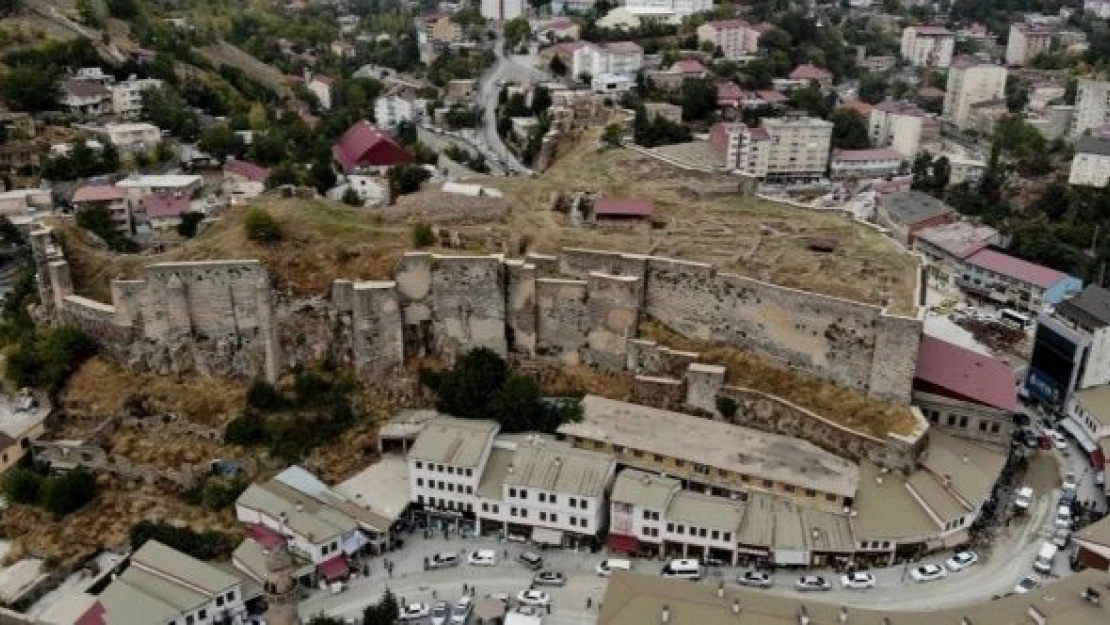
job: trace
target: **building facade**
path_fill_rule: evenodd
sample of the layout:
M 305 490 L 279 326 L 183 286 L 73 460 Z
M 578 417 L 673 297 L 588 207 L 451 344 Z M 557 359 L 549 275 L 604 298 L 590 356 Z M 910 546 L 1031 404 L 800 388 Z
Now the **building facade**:
M 967 258 L 964 263 L 964 271 L 958 280 L 959 286 L 971 294 L 984 299 L 998 306 L 1011 308 L 1036 314 L 1047 307 L 1056 304 L 1065 298 L 1078 292 L 1082 287 L 1081 281 L 1064 273 L 990 249 L 984 249 Z
M 1037 56 L 1051 51 L 1055 33 L 1054 29 L 1023 22 L 1019 22 L 1011 25 L 1007 42 L 1005 58 L 1008 66 L 1019 67 L 1026 65 Z
M 943 106 L 943 117 L 961 129 L 969 128 L 971 120 L 971 108 L 973 104 L 991 100 L 1004 99 L 1007 71 L 1005 67 L 964 59 L 953 63 L 948 73 L 947 84 Z
M 108 87 L 111 94 L 112 112 L 121 119 L 132 120 L 140 118 L 143 111 L 143 93 L 148 90 L 160 88 L 164 85 L 162 80 L 149 78 L 143 79 L 132 78 L 113 84 Z
M 951 65 L 955 41 L 955 34 L 941 26 L 913 25 L 903 28 L 901 43 L 901 54 L 904 60 L 916 67 L 925 67 L 946 68 Z
M 1082 79 L 1078 83 L 1077 88 L 1073 123 L 1070 134 L 1074 138 L 1078 138 L 1107 124 L 1110 119 L 1110 81 Z
M 1036 400 L 1061 409 L 1066 406 L 1074 391 L 1110 384 L 1110 291 L 1091 285 L 1078 294 L 1063 301 L 1052 309 L 1039 315 L 1034 337 L 1034 344 L 1024 387 L 1025 391 Z
M 858 179 L 881 178 L 898 174 L 903 167 L 905 157 L 896 150 L 880 148 L 863 150 L 840 150 L 834 151 L 830 165 L 830 177 L 836 179 L 853 178 Z
M 1105 188 L 1110 180 L 1110 138 L 1099 136 L 1081 136 L 1076 143 L 1068 181 L 1072 185 Z
M 699 43 L 707 42 L 720 48 L 725 58 L 735 60 L 757 53 L 760 34 L 766 27 L 756 27 L 744 20 L 735 19 L 708 22 L 698 27 L 697 34 Z
M 460 519 L 474 520 L 475 494 L 492 450 L 494 438 L 500 428 L 493 421 L 441 418 L 429 424 L 414 443 L 407 456 L 409 468 L 409 492 L 419 514 L 426 516 L 430 524 L 457 525 Z
M 504 21 L 513 19 L 524 15 L 524 5 L 523 0 L 482 0 L 481 5 L 481 14 L 483 18 L 497 21 Z

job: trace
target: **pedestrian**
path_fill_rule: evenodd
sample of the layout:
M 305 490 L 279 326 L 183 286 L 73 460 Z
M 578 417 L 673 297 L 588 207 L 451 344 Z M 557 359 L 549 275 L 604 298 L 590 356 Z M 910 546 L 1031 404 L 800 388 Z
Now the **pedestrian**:
M 462 593 L 463 595 L 467 595 L 468 593 L 468 587 L 466 583 L 463 583 L 463 588 Z
M 592 608 L 592 597 L 587 597 L 586 602 L 586 609 L 589 610 Z
M 437 599 L 437 593 L 436 589 L 432 589 L 431 593 L 433 601 Z
M 504 558 L 506 560 L 508 560 L 509 556 L 507 548 L 505 548 L 503 552 Z

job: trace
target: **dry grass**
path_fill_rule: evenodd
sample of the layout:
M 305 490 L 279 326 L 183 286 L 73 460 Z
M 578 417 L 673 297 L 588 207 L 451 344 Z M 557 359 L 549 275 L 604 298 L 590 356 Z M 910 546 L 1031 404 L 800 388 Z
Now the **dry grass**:
M 876 400 L 859 391 L 840 386 L 785 366 L 780 363 L 745 350 L 688 339 L 655 322 L 649 321 L 640 324 L 640 335 L 672 348 L 700 353 L 699 361 L 726 367 L 726 383 L 754 389 L 780 397 L 846 427 L 882 438 L 888 433 L 908 434 L 912 432 L 916 423 L 908 406 Z

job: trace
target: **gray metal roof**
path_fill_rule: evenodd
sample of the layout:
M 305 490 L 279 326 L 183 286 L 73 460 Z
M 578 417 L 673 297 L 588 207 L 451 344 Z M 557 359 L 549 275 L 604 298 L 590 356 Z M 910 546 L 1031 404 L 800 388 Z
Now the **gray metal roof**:
M 1110 324 L 1110 291 L 1094 285 L 1090 285 L 1073 297 L 1063 301 L 1057 307 L 1057 312 L 1064 317 L 1070 318 L 1085 326 L 1096 328 L 1104 327 Z
M 1076 143 L 1075 152 L 1077 154 L 1085 153 L 1106 156 L 1110 156 L 1110 139 L 1094 136 L 1084 136 Z
M 922 192 L 914 191 L 892 194 L 881 198 L 880 204 L 892 219 L 904 225 L 912 225 L 936 216 L 956 212 L 953 208 L 940 200 Z
M 616 462 L 611 455 L 587 450 L 576 449 L 568 445 L 540 438 L 531 438 L 519 443 L 504 481 L 505 485 L 529 487 L 551 492 L 578 496 L 599 497 L 604 493 Z
M 492 421 L 441 417 L 429 422 L 417 438 L 409 452 L 409 458 L 459 467 L 477 468 L 485 450 L 499 429 L 498 424 Z
M 616 478 L 611 496 L 612 501 L 631 504 L 659 511 L 666 509 L 671 496 L 680 488 L 680 482 L 675 479 L 634 469 L 625 469 Z

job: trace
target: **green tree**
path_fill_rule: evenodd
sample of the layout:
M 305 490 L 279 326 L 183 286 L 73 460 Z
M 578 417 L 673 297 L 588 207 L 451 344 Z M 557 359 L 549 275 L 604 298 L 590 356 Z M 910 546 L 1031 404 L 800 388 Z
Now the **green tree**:
M 180 236 L 187 238 L 193 238 L 197 233 L 198 227 L 205 217 L 203 213 L 193 211 L 189 211 L 182 214 L 179 222 L 177 226 L 177 231 Z
M 717 102 L 717 95 L 715 86 L 706 79 L 684 81 L 681 92 L 682 117 L 684 121 L 702 121 L 708 119 L 716 108 Z
M 414 247 L 420 249 L 429 247 L 435 244 L 436 240 L 435 234 L 432 228 L 427 223 L 421 222 L 413 223 L 412 230 L 412 243 Z
M 834 149 L 846 149 L 850 150 L 867 149 L 871 147 L 869 135 L 868 123 L 859 113 L 850 109 L 838 109 L 830 115 L 829 119 L 833 124 L 831 143 Z
M 43 68 L 30 65 L 16 65 L 0 78 L 0 93 L 11 108 L 17 110 L 33 112 L 52 110 L 56 103 L 58 92 L 57 82 L 59 75 L 58 70 L 51 68 Z
M 399 605 L 393 593 L 387 588 L 382 598 L 378 602 L 367 607 L 364 612 L 362 621 L 363 625 L 395 625 L 399 614 Z
M 951 164 L 946 156 L 942 156 L 933 161 L 932 166 L 932 183 L 933 189 L 939 193 L 944 191 L 947 187 L 951 178 Z
M 355 207 L 361 207 L 363 203 L 362 199 L 354 188 L 348 187 L 344 192 L 341 198 L 341 200 L 344 204 Z
M 933 161 L 932 155 L 926 151 L 922 151 L 916 155 L 911 167 L 912 178 L 911 187 L 916 190 L 928 190 L 932 188 L 931 172 Z
M 246 397 L 246 402 L 248 406 L 263 412 L 271 412 L 283 409 L 288 403 L 284 397 L 280 394 L 274 386 L 264 380 L 256 379 L 248 389 Z
M 48 478 L 42 486 L 42 506 L 57 519 L 62 518 L 84 506 L 96 497 L 98 486 L 95 478 L 85 467 L 76 467 L 59 476 Z
M 144 520 L 132 527 L 129 533 L 129 540 L 132 550 L 135 551 L 142 547 L 147 541 L 152 539 L 201 560 L 211 560 L 229 556 L 240 540 L 232 535 L 216 531 L 197 532 L 188 527 L 178 527 L 161 521 L 155 522 Z
M 40 499 L 45 478 L 38 472 L 28 469 L 17 467 L 11 471 L 4 477 L 3 492 L 6 498 L 12 502 L 31 505 L 37 504 Z
M 103 25 L 104 21 L 108 14 L 108 10 L 103 0 L 77 0 L 76 7 L 83 23 L 90 26 L 98 28 Z
M 132 253 L 138 251 L 138 245 L 117 231 L 116 225 L 109 210 L 102 206 L 93 206 L 79 210 L 76 214 L 76 221 L 79 226 L 93 233 L 103 240 L 109 247 L 115 251 Z
M 212 126 L 202 132 L 198 141 L 199 147 L 210 154 L 221 162 L 225 160 L 229 154 L 236 152 L 236 148 L 241 146 L 241 141 L 228 124 L 220 123 Z
M 315 161 L 309 170 L 308 177 L 312 186 L 322 195 L 335 186 L 337 181 L 337 177 L 332 166 L 330 157 L 325 159 L 319 159 Z
M 531 28 L 527 19 L 522 15 L 504 22 L 502 28 L 504 35 L 506 47 L 516 49 L 531 36 Z
M 265 443 L 267 436 L 266 424 L 262 418 L 253 414 L 245 414 L 230 421 L 225 428 L 224 441 L 229 444 L 238 445 L 244 447 L 250 447 Z
M 454 367 L 441 375 L 437 389 L 437 408 L 443 412 L 465 418 L 483 418 L 486 414 L 486 409 L 494 391 L 502 386 L 508 375 L 508 366 L 504 359 L 494 352 L 486 348 L 478 348 L 468 352 L 459 359 Z
M 868 73 L 863 75 L 860 79 L 859 92 L 859 99 L 870 104 L 876 104 L 883 101 L 887 94 L 889 87 L 888 81 L 880 75 Z
M 512 374 L 504 382 L 491 399 L 487 411 L 488 417 L 498 422 L 506 433 L 536 431 L 547 432 L 555 430 L 547 417 L 551 414 L 546 410 L 542 400 L 540 388 L 536 380 L 524 375 Z
M 204 483 L 201 493 L 201 500 L 204 506 L 214 511 L 224 510 L 232 506 L 248 485 L 247 481 L 240 479 L 230 479 L 215 477 L 210 477 Z
M 260 208 L 253 208 L 246 215 L 244 221 L 244 225 L 247 235 L 250 240 L 262 242 L 269 242 L 280 241 L 285 237 L 281 226 L 273 216 L 265 210 Z
M 617 123 L 607 125 L 601 137 L 601 141 L 606 145 L 613 147 L 617 147 L 621 146 L 623 142 L 624 132 L 623 127 Z
M 392 198 L 418 191 L 422 183 L 432 175 L 423 167 L 419 165 L 406 164 L 392 167 L 388 170 L 387 177 Z
M 270 169 L 271 170 L 266 181 L 267 188 L 273 188 L 285 185 L 295 185 L 299 183 L 299 177 L 297 171 L 291 163 L 287 162 L 283 162 Z

